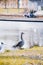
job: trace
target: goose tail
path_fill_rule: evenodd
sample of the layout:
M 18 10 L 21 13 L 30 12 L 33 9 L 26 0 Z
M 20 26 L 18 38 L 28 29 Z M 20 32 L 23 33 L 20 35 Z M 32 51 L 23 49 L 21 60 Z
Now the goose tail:
M 13 48 L 16 48 L 17 46 L 18 45 L 14 45 Z

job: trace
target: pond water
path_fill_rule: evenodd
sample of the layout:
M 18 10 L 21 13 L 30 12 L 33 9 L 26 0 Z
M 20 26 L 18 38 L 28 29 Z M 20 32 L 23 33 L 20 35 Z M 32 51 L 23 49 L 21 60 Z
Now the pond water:
M 43 46 L 43 22 L 19 22 L 5 21 L 0 21 L 0 42 L 2 42 L 7 45 L 7 48 L 11 49 L 9 48 L 13 46 L 11 45 L 14 45 L 18 43 L 20 40 L 21 42 L 21 32 L 24 32 L 23 39 L 25 43 L 23 47 L 25 48 L 29 48 L 34 45 L 36 45 Z

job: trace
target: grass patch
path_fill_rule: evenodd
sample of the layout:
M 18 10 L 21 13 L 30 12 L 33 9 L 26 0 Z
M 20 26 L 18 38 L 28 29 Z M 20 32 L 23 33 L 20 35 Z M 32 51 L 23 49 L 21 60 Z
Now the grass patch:
M 41 57 L 43 58 L 43 47 L 39 47 L 35 46 L 35 47 L 29 49 L 19 50 L 9 51 L 9 50 L 6 52 L 2 54 L 0 54 L 0 65 L 43 65 L 43 60 L 40 59 L 36 59 L 32 58 L 32 59 L 28 56 L 33 56 L 42 55 Z

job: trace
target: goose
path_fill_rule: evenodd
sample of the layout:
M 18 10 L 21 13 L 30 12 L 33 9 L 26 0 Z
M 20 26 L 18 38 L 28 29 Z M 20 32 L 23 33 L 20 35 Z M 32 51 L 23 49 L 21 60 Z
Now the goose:
M 14 48 L 19 47 L 21 49 L 24 44 L 23 35 L 24 33 L 22 31 L 21 36 L 21 41 L 17 43 L 19 44 L 13 46 Z

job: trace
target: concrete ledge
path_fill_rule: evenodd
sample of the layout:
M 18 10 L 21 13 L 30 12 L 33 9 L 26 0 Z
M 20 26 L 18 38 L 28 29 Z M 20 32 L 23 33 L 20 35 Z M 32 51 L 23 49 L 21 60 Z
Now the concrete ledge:
M 0 16 L 0 21 L 9 21 L 20 22 L 43 22 L 43 18 L 28 18 L 21 16 L 23 17 L 18 16 L 20 17 L 14 16 L 9 16 L 11 15 L 7 16 Z

